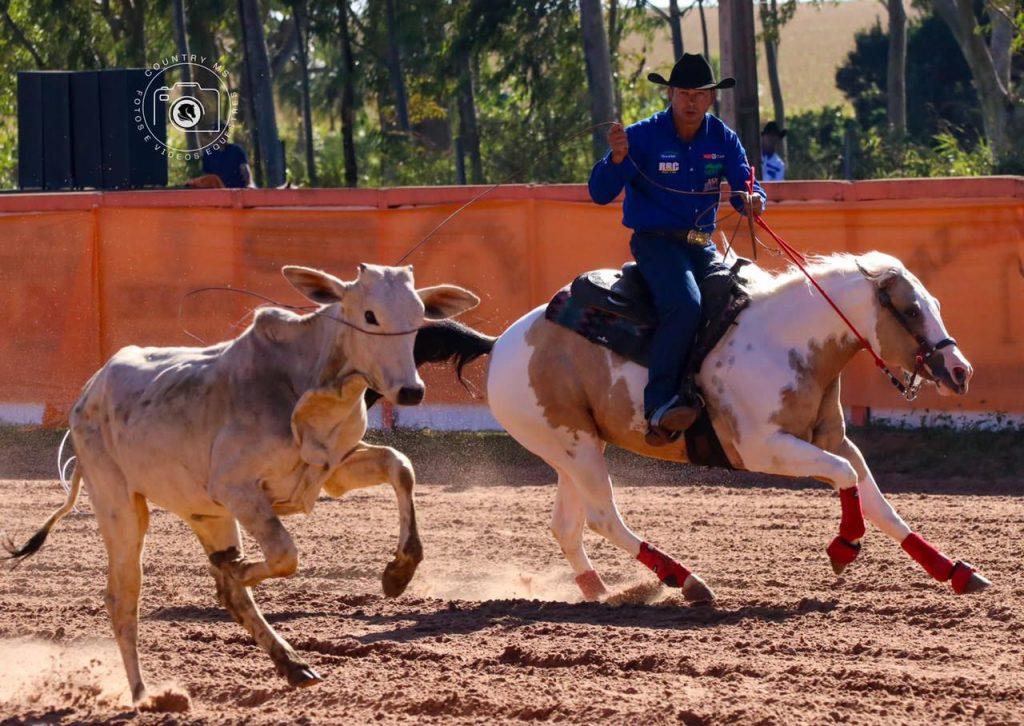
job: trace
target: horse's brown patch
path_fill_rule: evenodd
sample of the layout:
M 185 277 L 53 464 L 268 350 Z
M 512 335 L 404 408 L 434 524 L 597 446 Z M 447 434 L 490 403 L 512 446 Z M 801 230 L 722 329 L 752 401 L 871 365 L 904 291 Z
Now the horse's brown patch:
M 845 333 L 839 337 L 831 336 L 820 344 L 812 340 L 805 351 L 801 352 L 794 348 L 789 350 L 789 363 L 795 374 L 794 384 L 781 390 L 781 407 L 768 419 L 778 425 L 781 430 L 807 441 L 811 440 L 817 423 L 825 394 L 837 379 L 841 370 L 858 350 L 860 344 L 850 335 Z
M 876 309 L 876 333 L 882 358 L 891 364 L 897 364 L 909 370 L 913 368 L 918 345 L 916 341 L 899 322 L 889 310 L 882 306 L 876 296 L 874 302 Z M 894 273 L 877 282 L 878 287 L 887 291 L 894 307 L 903 314 L 916 303 L 917 297 L 912 283 L 901 274 Z M 925 337 L 924 316 L 922 315 L 914 319 L 907 318 L 911 331 L 917 335 Z
M 742 458 L 739 453 L 737 445 L 741 439 L 735 414 L 731 407 L 723 404 L 719 401 L 715 401 L 711 406 L 713 412 L 712 417 L 723 450 L 732 466 L 737 469 L 744 469 Z
M 554 428 L 565 428 L 572 432 L 575 441 L 584 432 L 644 456 L 679 462 L 686 462 L 684 443 L 660 447 L 649 446 L 644 439 L 645 430 L 638 430 L 632 426 L 637 414 L 626 380 L 620 377 L 612 383 L 615 355 L 574 333 L 540 317 L 532 324 L 524 339 L 532 350 L 528 370 L 531 387 L 548 423 Z
M 835 451 L 840 445 L 845 437 L 845 423 L 840 400 L 840 379 L 838 376 L 823 393 L 817 421 L 813 427 L 812 443 L 822 449 L 828 451 Z
M 593 351 L 598 349 L 575 333 L 559 326 L 542 317 L 532 323 L 524 339 L 532 351 L 528 367 L 530 385 L 547 421 L 552 428 L 567 428 L 578 442 L 580 432 L 595 433 L 595 422 L 590 415 L 586 389 L 602 389 L 607 392 L 610 384 L 610 374 L 603 358 L 597 361 Z

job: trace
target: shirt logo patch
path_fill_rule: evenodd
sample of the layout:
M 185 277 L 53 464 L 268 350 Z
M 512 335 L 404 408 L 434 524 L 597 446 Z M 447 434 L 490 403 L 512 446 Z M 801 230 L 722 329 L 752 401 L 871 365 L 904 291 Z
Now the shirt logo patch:
M 720 187 L 720 177 L 712 177 L 714 178 L 707 179 L 704 186 L 704 191 L 717 191 Z
M 704 169 L 705 176 L 707 177 L 720 175 L 723 169 L 723 164 L 719 162 L 713 162 L 711 163 L 706 163 Z
M 661 173 L 677 173 L 680 168 L 680 162 L 676 161 L 660 161 L 658 165 L 658 171 Z
M 703 154 L 703 159 L 707 160 L 711 160 L 724 159 L 726 154 L 717 153 L 707 153 Z

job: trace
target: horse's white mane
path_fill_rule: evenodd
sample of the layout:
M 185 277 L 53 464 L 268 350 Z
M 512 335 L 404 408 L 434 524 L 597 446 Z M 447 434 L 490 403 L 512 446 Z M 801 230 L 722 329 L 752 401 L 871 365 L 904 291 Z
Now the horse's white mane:
M 817 280 L 835 274 L 842 274 L 857 271 L 857 264 L 872 276 L 884 273 L 889 270 L 895 270 L 902 274 L 907 271 L 901 260 L 876 250 L 858 255 L 847 253 L 837 253 L 829 255 L 808 255 L 806 268 Z M 804 274 L 793 264 L 778 272 L 771 272 L 755 264 L 743 266 L 740 273 L 753 297 L 762 297 L 778 293 L 784 289 L 799 284 L 810 284 Z

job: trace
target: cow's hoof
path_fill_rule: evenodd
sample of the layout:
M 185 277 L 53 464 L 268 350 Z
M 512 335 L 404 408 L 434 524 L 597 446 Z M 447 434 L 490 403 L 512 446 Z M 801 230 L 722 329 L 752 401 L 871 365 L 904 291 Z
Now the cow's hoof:
M 286 675 L 289 686 L 297 688 L 303 688 L 311 686 L 324 680 L 319 674 L 308 665 L 301 663 L 295 663 L 288 666 Z
M 840 536 L 836 536 L 827 548 L 827 553 L 829 557 L 833 570 L 836 575 L 840 575 L 850 563 L 854 561 L 859 554 L 861 547 L 860 543 L 852 543 L 844 539 Z
M 386 566 L 382 576 L 382 588 L 386 597 L 396 597 L 402 594 L 408 585 L 416 571 L 418 563 L 414 558 L 400 554 Z
M 954 566 L 951 578 L 951 584 L 954 591 L 958 594 L 969 594 L 983 591 L 990 587 L 991 583 L 988 579 L 976 572 L 970 564 L 958 560 Z
M 691 573 L 685 580 L 681 589 L 681 593 L 687 601 L 695 603 L 709 603 L 714 602 L 715 596 L 712 590 L 697 576 Z

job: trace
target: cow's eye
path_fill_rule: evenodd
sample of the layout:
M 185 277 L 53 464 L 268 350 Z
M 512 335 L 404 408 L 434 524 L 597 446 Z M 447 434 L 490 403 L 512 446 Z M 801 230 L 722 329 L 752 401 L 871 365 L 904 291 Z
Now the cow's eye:
M 374 326 L 379 325 L 378 321 L 375 315 L 372 311 L 366 311 L 364 315 L 365 320 L 367 324 L 374 325 Z

